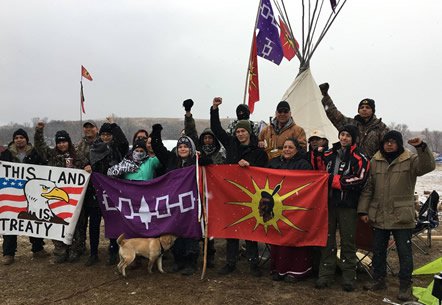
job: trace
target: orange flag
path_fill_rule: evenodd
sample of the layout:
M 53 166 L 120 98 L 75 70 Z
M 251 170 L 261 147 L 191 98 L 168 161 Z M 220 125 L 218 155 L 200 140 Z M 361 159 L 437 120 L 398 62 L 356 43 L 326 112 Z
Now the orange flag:
M 93 80 L 90 74 L 85 67 L 81 66 L 81 73 L 82 77 L 86 78 L 87 79 L 90 81 L 92 81 Z
M 289 35 L 290 32 L 287 26 L 279 16 L 280 30 L 280 39 L 283 50 L 284 57 L 288 59 L 290 61 L 296 54 L 299 47 L 299 45 L 295 38 L 292 39 L 290 33 Z
M 254 109 L 254 104 L 259 101 L 259 88 L 258 75 L 257 52 L 256 39 L 256 35 L 254 35 L 253 39 L 252 50 L 250 56 L 249 72 L 248 95 L 249 95 L 248 100 L 248 104 L 250 111 L 250 113 L 253 113 Z

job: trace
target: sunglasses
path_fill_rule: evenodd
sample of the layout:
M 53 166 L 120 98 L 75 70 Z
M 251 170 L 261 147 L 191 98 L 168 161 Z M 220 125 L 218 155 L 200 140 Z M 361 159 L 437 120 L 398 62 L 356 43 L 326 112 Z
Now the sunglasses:
M 290 111 L 288 109 L 284 108 L 277 110 L 278 113 L 287 113 Z

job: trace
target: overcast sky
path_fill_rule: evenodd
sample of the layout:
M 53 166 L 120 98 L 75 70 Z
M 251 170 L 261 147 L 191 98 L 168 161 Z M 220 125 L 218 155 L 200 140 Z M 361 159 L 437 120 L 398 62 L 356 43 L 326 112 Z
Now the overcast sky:
M 84 65 L 95 80 L 83 81 L 86 100 L 86 114 L 83 118 L 100 119 L 112 113 L 122 117 L 183 117 L 181 102 L 188 97 L 196 102 L 193 112 L 196 118 L 209 118 L 209 107 L 214 96 L 222 96 L 221 116 L 235 116 L 235 108 L 243 99 L 244 85 L 258 0 L 165 0 L 161 1 L 145 0 L 0 0 L 0 99 L 2 107 L 0 123 L 17 122 L 28 122 L 34 117 L 47 117 L 51 120 L 79 120 L 80 65 Z M 412 130 L 442 130 L 441 110 L 442 96 L 442 25 L 441 20 L 442 0 L 348 0 L 342 11 L 312 59 L 311 68 L 317 84 L 328 81 L 331 85 L 330 93 L 338 107 L 346 116 L 356 115 L 358 101 L 371 96 L 376 102 L 376 114 L 386 122 L 406 123 Z M 256 104 L 252 120 L 266 119 L 274 113 L 276 105 L 297 74 L 299 66 L 299 60 L 283 61 L 280 66 L 258 58 L 261 101 Z M 285 0 L 291 22 L 296 36 L 300 37 L 300 31 L 296 27 L 302 13 L 291 4 L 301 0 Z M 325 0 L 328 9 L 329 1 Z

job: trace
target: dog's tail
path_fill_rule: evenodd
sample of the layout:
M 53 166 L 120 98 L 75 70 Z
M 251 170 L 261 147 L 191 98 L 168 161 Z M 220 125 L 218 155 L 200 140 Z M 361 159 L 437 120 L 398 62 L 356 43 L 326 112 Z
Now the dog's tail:
M 124 245 L 125 241 L 124 237 L 124 233 L 120 235 L 117 240 L 117 244 L 120 246 Z

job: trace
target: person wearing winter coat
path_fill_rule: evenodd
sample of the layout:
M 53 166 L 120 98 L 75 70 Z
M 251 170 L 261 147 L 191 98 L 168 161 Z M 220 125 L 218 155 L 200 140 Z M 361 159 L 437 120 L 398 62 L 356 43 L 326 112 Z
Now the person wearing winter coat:
M 213 132 L 226 149 L 226 164 L 236 164 L 245 168 L 249 166 L 265 167 L 268 160 L 266 152 L 258 147 L 257 137 L 253 134 L 250 122 L 246 120 L 242 120 L 237 123 L 235 132 L 235 136 L 231 136 L 222 128 L 219 117 L 219 106 L 223 102 L 221 97 L 214 98 L 210 112 L 210 125 Z M 226 258 L 227 262 L 225 266 L 220 269 L 218 273 L 223 275 L 228 274 L 236 270 L 236 264 L 238 259 L 239 249 L 239 239 L 227 239 L 226 248 Z M 246 241 L 246 251 L 249 262 L 249 268 L 250 274 L 257 277 L 262 275 L 258 265 L 258 243 L 253 241 Z
M 417 153 L 413 153 L 403 148 L 403 139 L 400 132 L 392 130 L 384 135 L 378 151 L 371 160 L 371 171 L 367 185 L 363 189 L 359 202 L 358 213 L 363 222 L 370 223 L 373 228 L 373 282 L 364 285 L 364 289 L 374 291 L 386 289 L 386 268 L 387 247 L 390 235 L 394 237 L 400 265 L 399 278 L 400 286 L 397 298 L 402 301 L 409 301 L 412 297 L 411 291 L 413 264 L 412 245 L 410 241 L 412 237 L 412 231 L 415 226 L 415 216 L 414 193 L 417 177 L 430 172 L 435 169 L 435 160 L 427 144 L 419 138 L 410 139 L 408 143 L 415 147 Z
M 265 148 L 269 158 L 280 156 L 282 153 L 282 147 L 286 139 L 291 138 L 297 139 L 303 150 L 305 153 L 307 150 L 306 135 L 304 129 L 295 123 L 291 114 L 291 109 L 289 103 L 285 101 L 280 101 L 276 108 L 275 117 L 270 124 L 261 130 L 259 137 L 259 147 Z
M 108 117 L 106 122 L 100 127 L 98 140 L 94 142 L 90 149 L 90 163 L 93 172 L 97 172 L 106 175 L 109 168 L 119 163 L 127 153 L 129 148 L 129 144 L 125 135 L 119 126 L 114 122 L 112 117 Z M 108 250 L 109 256 L 107 262 L 108 265 L 115 265 L 118 261 L 118 254 L 119 248 L 116 239 L 112 238 L 111 237 Z
M 293 282 L 306 277 L 312 272 L 312 247 L 295 247 L 271 245 L 271 263 L 270 268 L 273 281 L 282 281 Z M 302 149 L 298 141 L 293 138 L 289 138 L 284 143 L 281 156 L 276 157 L 270 160 L 267 166 L 269 168 L 275 169 L 296 170 L 311 170 L 312 166 L 303 158 Z
M 37 152 L 42 156 L 48 160 L 48 166 L 83 169 L 88 161 L 75 149 L 69 134 L 64 130 L 57 131 L 55 135 L 56 148 L 50 148 L 46 143 L 44 139 L 44 132 L 45 122 L 38 122 L 36 126 L 34 137 L 34 141 Z M 53 240 L 54 248 L 53 253 L 55 257 L 53 262 L 57 263 L 63 263 L 67 261 L 73 262 L 78 260 L 84 253 L 84 249 L 79 236 L 79 229 L 76 227 L 73 238 L 72 244 L 69 246 L 65 244 L 61 241 Z
M 340 239 L 340 265 L 342 272 L 342 290 L 349 292 L 354 290 L 354 283 L 356 276 L 356 268 L 357 262 L 355 241 L 357 218 L 357 207 L 360 193 L 368 177 L 369 163 L 365 155 L 360 152 L 356 144 L 356 140 L 358 131 L 356 126 L 352 125 L 344 125 L 339 131 L 339 142 L 333 144 L 332 148 L 323 154 L 323 162 L 322 169 L 326 170 L 329 174 L 328 229 L 328 237 L 326 247 L 321 249 L 321 254 L 319 270 L 319 275 L 315 285 L 317 289 L 329 287 L 333 281 L 336 269 L 337 257 L 336 230 L 339 229 Z
M 210 128 L 205 128 L 199 137 L 196 128 L 196 124 L 191 112 L 191 109 L 194 103 L 191 99 L 187 99 L 182 103 L 185 110 L 184 130 L 185 134 L 193 139 L 196 139 L 197 149 L 200 153 L 199 159 L 200 165 L 219 164 L 225 164 L 225 158 L 221 150 L 221 145 Z M 215 246 L 215 241 L 213 238 L 209 238 L 207 248 L 207 267 L 212 269 L 215 265 L 215 255 L 216 251 Z
M 165 173 L 176 169 L 194 165 L 196 164 L 196 148 L 194 143 L 190 137 L 186 136 L 182 136 L 178 139 L 175 152 L 168 151 L 162 142 L 161 135 L 162 126 L 159 124 L 154 124 L 152 127 L 151 139 L 152 137 L 152 147 L 156 156 L 165 169 Z M 172 252 L 174 256 L 174 261 L 173 272 L 181 271 L 181 274 L 187 276 L 193 275 L 197 269 L 197 263 L 200 251 L 199 246 L 199 239 L 178 237 L 175 242 L 172 248 Z
M 79 241 L 84 249 L 86 248 L 86 239 L 88 224 L 89 221 L 89 233 L 90 255 L 85 264 L 87 266 L 91 266 L 99 262 L 98 253 L 99 239 L 100 235 L 101 213 L 95 191 L 91 180 L 89 181 L 83 204 L 82 211 L 77 222 L 77 227 L 79 234 Z M 77 151 L 83 155 L 87 159 L 87 163 L 84 169 L 89 173 L 93 172 L 90 161 L 90 151 L 91 147 L 99 138 L 97 126 L 95 122 L 91 120 L 87 120 L 83 125 L 83 138 L 77 143 L 76 147 Z
M 149 157 L 147 150 L 146 141 L 139 139 L 141 140 L 135 140 L 133 144 L 132 149 L 124 159 L 119 163 L 108 169 L 107 176 L 120 177 L 126 180 L 146 181 L 150 180 L 154 178 L 156 170 L 161 166 L 159 161 L 157 157 Z
M 323 84 L 319 85 L 319 87 L 323 96 L 322 103 L 329 119 L 335 127 L 339 130 L 345 125 L 351 124 L 357 126 L 358 132 L 356 143 L 361 151 L 370 160 L 377 151 L 384 134 L 388 131 L 387 127 L 382 121 L 382 119 L 378 119 L 375 114 L 375 100 L 368 98 L 361 100 L 358 106 L 358 114 L 353 118 L 345 116 L 338 110 L 328 93 L 329 87 L 328 83 Z
M 321 163 L 322 163 L 321 158 L 322 153 L 328 150 L 328 140 L 325 135 L 321 130 L 314 130 L 308 139 L 308 147 L 307 158 L 306 158 L 312 166 L 312 169 L 317 170 L 318 170 Z
M 7 149 L 0 154 L 0 160 L 9 162 L 42 165 L 46 165 L 46 160 L 41 157 L 29 141 L 28 133 L 23 129 L 20 128 L 13 132 L 12 140 Z M 17 235 L 3 235 L 3 242 L 2 246 L 3 252 L 3 265 L 11 265 L 15 260 L 15 253 L 17 249 Z M 31 249 L 34 258 L 41 258 L 47 256 L 48 254 L 44 249 L 44 242 L 42 238 L 28 237 L 31 244 Z

